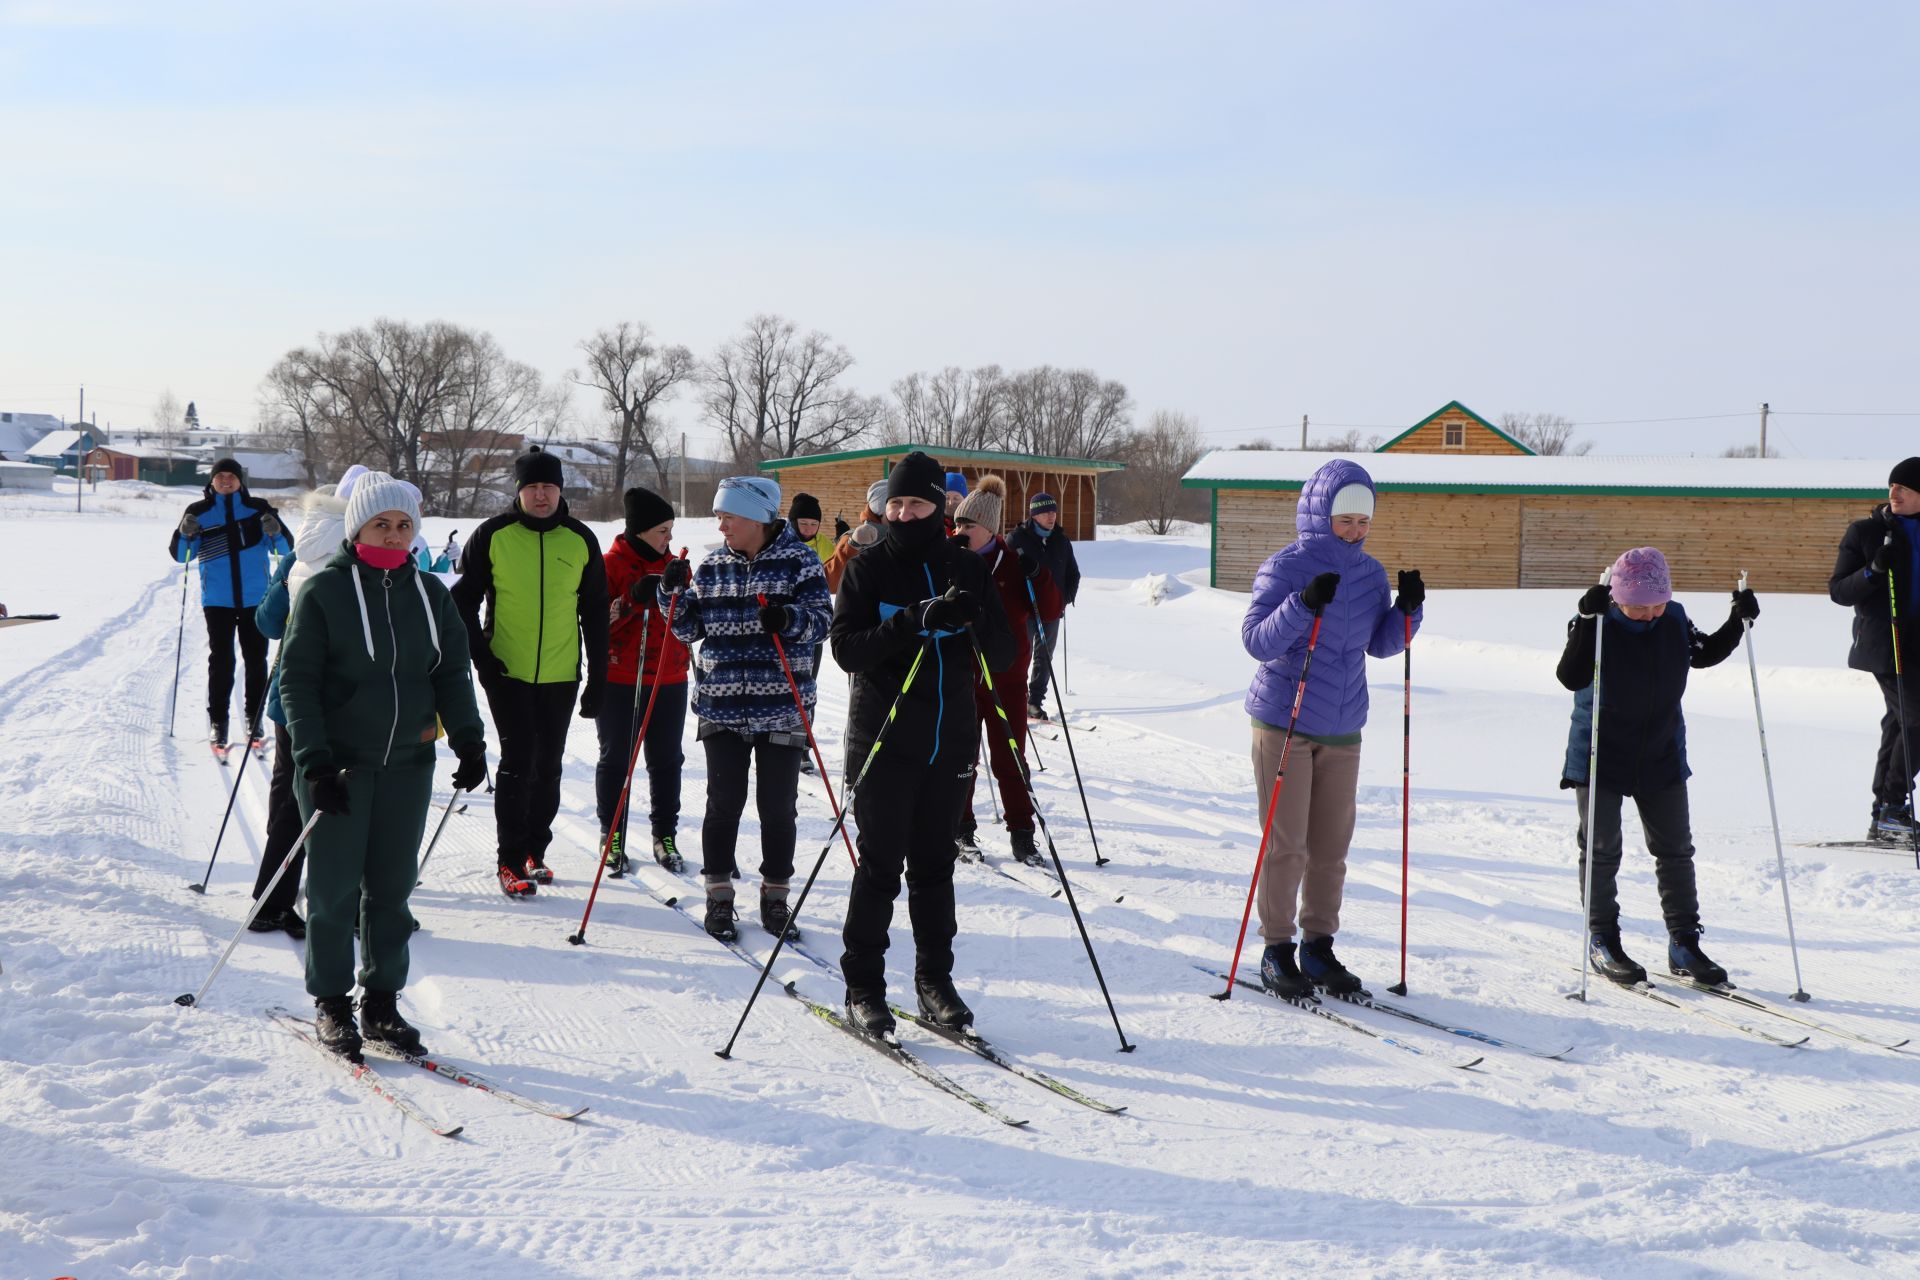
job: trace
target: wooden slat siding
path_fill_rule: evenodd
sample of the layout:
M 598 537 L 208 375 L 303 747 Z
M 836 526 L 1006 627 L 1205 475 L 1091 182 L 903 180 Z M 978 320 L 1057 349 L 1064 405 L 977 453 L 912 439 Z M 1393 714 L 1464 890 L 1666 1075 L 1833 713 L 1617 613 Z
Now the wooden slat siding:
M 843 518 L 851 525 L 858 525 L 866 503 L 866 491 L 872 482 L 882 477 L 884 469 L 880 458 L 836 462 L 830 461 L 767 473 L 780 484 L 782 494 L 781 515 L 783 519 L 795 495 L 804 491 L 819 499 L 826 528 L 831 531 L 836 516 Z
M 1524 451 L 1485 427 L 1468 415 L 1455 411 L 1449 411 L 1398 441 L 1386 453 L 1427 453 L 1453 455 L 1524 455 Z M 1464 423 L 1465 448 L 1447 448 L 1444 444 L 1444 426 L 1450 422 Z
M 1027 504 L 1033 492 L 1053 493 L 1059 505 L 1061 524 L 1077 542 L 1096 538 L 1097 472 L 1022 472 L 1012 468 L 945 462 L 936 448 L 931 454 L 948 470 L 957 470 L 966 476 L 970 493 L 984 474 L 998 474 L 1005 481 L 1007 493 L 1003 519 L 1008 530 L 1027 518 Z M 839 513 L 851 524 L 858 524 L 858 513 L 864 506 L 867 487 L 886 473 L 888 460 L 879 457 L 844 461 L 827 460 L 782 468 L 769 474 L 782 486 L 782 517 L 796 492 L 807 492 L 819 499 L 828 528 Z

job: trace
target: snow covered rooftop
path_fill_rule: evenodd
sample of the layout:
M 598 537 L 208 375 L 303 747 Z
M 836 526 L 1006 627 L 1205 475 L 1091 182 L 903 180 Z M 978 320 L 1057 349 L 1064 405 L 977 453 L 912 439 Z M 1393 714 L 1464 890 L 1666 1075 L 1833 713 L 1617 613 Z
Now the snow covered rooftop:
M 1341 454 L 1306 451 L 1213 450 L 1186 472 L 1183 485 L 1196 488 L 1297 488 L 1327 461 L 1344 456 L 1364 467 L 1382 489 L 1408 491 L 1427 490 L 1544 492 L 1589 490 L 1664 493 L 1700 491 L 1738 493 L 1773 492 L 1842 497 L 1868 497 L 1885 491 L 1891 460 L 1691 457 L 1687 456 L 1479 456 L 1383 453 Z

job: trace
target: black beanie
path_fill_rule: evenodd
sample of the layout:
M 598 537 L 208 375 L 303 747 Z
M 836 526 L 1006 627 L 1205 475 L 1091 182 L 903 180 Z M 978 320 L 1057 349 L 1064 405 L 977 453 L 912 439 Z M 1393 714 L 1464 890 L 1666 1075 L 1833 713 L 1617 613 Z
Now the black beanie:
M 1901 485 L 1920 492 L 1920 457 L 1908 457 L 1895 465 L 1890 473 L 1888 483 Z
M 209 477 L 223 473 L 229 473 L 233 475 L 244 483 L 245 477 L 244 468 L 234 459 L 230 457 L 220 459 L 213 464 Z M 1920 466 L 1920 460 L 1909 459 Z
M 627 489 L 624 495 L 625 532 L 631 538 L 636 538 L 642 533 L 675 518 L 674 508 L 663 498 L 643 486 Z
M 790 506 L 788 516 L 789 520 L 809 519 L 819 521 L 823 519 L 822 510 L 818 499 L 808 493 L 797 493 Z
M 538 445 L 534 445 L 524 454 L 515 459 L 514 465 L 515 485 L 516 490 L 535 484 L 549 484 L 563 488 L 564 480 L 561 462 L 557 457 L 542 450 Z
M 920 498 L 932 503 L 937 507 L 943 507 L 946 495 L 946 471 L 942 465 L 923 452 L 916 451 L 908 454 L 895 465 L 889 474 L 887 494 L 889 499 L 904 497 Z

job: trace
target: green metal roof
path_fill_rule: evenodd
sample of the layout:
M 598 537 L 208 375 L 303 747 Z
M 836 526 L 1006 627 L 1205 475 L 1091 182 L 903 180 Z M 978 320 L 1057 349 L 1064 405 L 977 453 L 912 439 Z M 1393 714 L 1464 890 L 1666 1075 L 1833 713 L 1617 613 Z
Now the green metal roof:
M 765 460 L 758 464 L 760 471 L 774 471 L 822 463 L 900 456 L 918 450 L 944 461 L 979 462 L 1031 469 L 1053 468 L 1095 472 L 1116 472 L 1125 469 L 1125 464 L 1118 461 L 1062 458 L 982 450 L 974 450 L 915 444 L 901 444 L 807 456 Z
M 1712 498 L 1885 500 L 1885 486 L 1865 488 L 1774 488 L 1691 486 L 1623 486 L 1533 485 L 1488 483 L 1449 484 L 1425 482 L 1374 482 L 1377 492 L 1542 495 L 1623 495 L 1645 497 L 1707 497 Z M 1276 480 L 1227 480 L 1182 478 L 1184 488 L 1295 491 L 1302 489 L 1306 481 Z
M 1378 447 L 1374 452 L 1387 452 L 1396 444 L 1450 411 L 1457 410 L 1465 414 L 1500 438 L 1520 449 L 1523 454 L 1536 456 L 1533 450 L 1457 400 L 1450 401 L 1405 431 Z

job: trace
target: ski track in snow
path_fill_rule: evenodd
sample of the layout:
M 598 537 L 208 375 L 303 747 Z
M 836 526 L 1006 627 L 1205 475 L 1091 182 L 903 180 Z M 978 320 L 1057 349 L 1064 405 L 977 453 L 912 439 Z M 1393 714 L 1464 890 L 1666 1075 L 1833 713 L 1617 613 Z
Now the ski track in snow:
M 1642 1276 L 1913 1275 L 1920 1059 L 1823 1037 L 1789 1050 L 1601 988 L 1587 1006 L 1568 1001 L 1577 919 L 1570 799 L 1554 788 L 1568 709 L 1550 674 L 1566 603 L 1554 593 L 1435 593 L 1417 657 L 1410 1004 L 1430 1015 L 1574 1053 L 1543 1062 L 1335 1003 L 1329 1007 L 1427 1051 L 1420 1059 L 1244 992 L 1222 1005 L 1193 963 L 1224 964 L 1239 922 L 1259 827 L 1240 698 L 1239 597 L 1205 588 L 1204 539 L 1114 537 L 1083 549 L 1089 577 L 1069 630 L 1074 700 L 1098 729 L 1073 736 L 1108 865 L 1095 871 L 1064 742 L 1046 741 L 1036 788 L 1134 1053 L 1123 1055 L 1063 898 L 961 865 L 958 979 L 997 1045 L 1130 1113 L 1097 1116 L 908 1027 L 917 1053 L 1032 1128 L 1005 1130 L 828 1028 L 769 986 L 726 1063 L 717 1059 L 756 975 L 632 882 L 603 881 L 584 948 L 570 946 L 595 870 L 591 727 L 574 724 L 550 890 L 510 903 L 494 887 L 491 796 L 451 817 L 413 904 L 421 922 L 405 1004 L 436 1050 L 528 1094 L 592 1107 L 565 1125 L 394 1062 L 377 1062 L 379 1077 L 467 1130 L 451 1142 L 410 1124 L 260 1015 L 266 1004 L 306 1007 L 297 945 L 280 935 L 247 935 L 199 1009 L 170 1003 L 198 986 L 243 914 L 264 826 L 267 767 L 249 765 L 206 897 L 194 895 L 241 758 L 221 769 L 202 746 L 205 628 L 189 609 L 177 734 L 166 737 L 179 571 L 123 547 L 163 546 L 168 522 L 134 501 L 61 529 L 125 606 L 75 608 L 66 648 L 43 646 L 0 687 L 0 1065 L 0 1276 L 279 1277 L 353 1268 L 411 1277 L 966 1274 L 974 1276 L 1591 1275 L 1629 1264 Z M 1729 663 L 1689 697 L 1696 836 L 1710 944 L 1744 986 L 1778 1001 L 1793 989 L 1743 670 Z M 1920 1010 L 1906 991 L 1920 906 L 1911 864 L 1879 853 L 1788 849 L 1788 869 L 1813 1015 L 1878 1034 L 1911 1034 Z M 1760 630 L 1783 707 L 1768 717 L 1789 840 L 1850 831 L 1874 714 L 1823 640 L 1839 612 L 1820 600 L 1770 600 Z M 1399 662 L 1378 665 L 1341 953 L 1379 991 L 1397 977 L 1400 873 Z M 836 963 L 850 868 L 835 838 L 801 920 L 810 952 Z M 1644 851 L 1630 851 L 1621 879 L 1631 950 L 1657 969 L 1653 879 Z M 819 779 L 803 777 L 797 862 L 804 878 L 832 824 Z M 758 822 L 750 804 L 741 827 L 743 942 L 767 955 L 755 908 Z M 705 759 L 689 734 L 681 836 L 697 867 Z M 818 731 L 836 770 L 846 685 L 831 669 L 822 680 Z M 778 968 L 816 1000 L 838 1003 L 834 978 L 794 955 Z M 890 959 L 895 1000 L 912 999 L 903 901 Z M 1004 867 L 1005 838 L 979 794 L 982 845 Z M 45 513 L 18 498 L 0 506 L 12 537 Z M 684 521 L 680 541 L 710 545 L 711 522 Z M 645 841 L 643 775 L 632 829 Z

